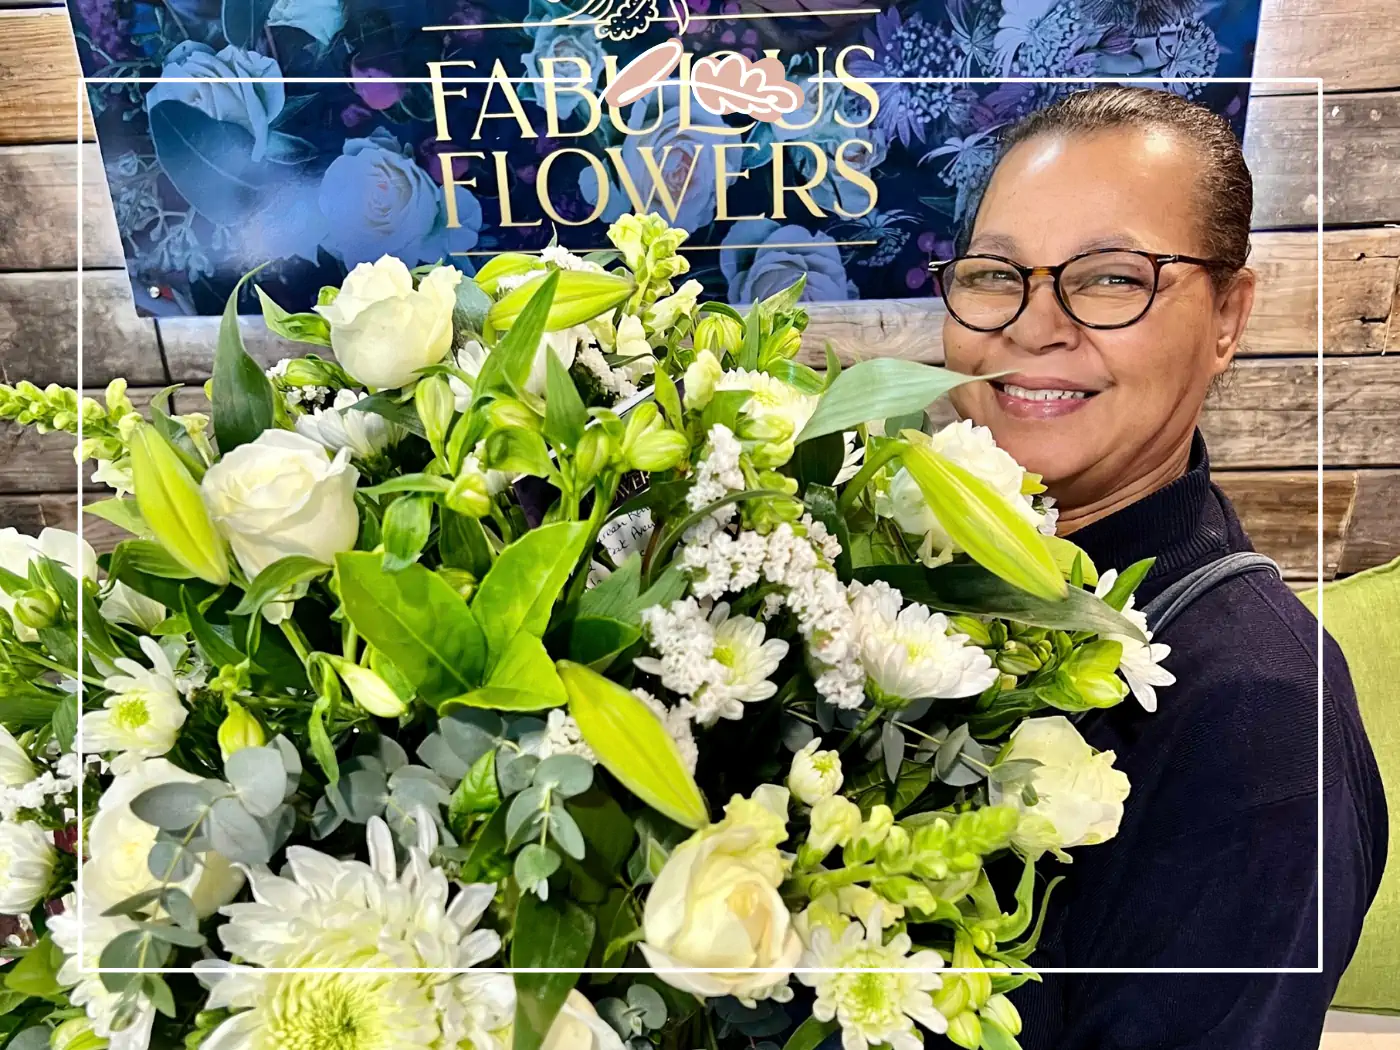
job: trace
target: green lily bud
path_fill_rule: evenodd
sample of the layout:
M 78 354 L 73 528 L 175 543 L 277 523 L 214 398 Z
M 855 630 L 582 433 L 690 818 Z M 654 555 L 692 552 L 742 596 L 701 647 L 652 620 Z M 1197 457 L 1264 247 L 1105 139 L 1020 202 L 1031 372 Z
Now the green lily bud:
M 633 469 L 652 473 L 671 469 L 681 462 L 689 453 L 689 443 L 684 434 L 674 430 L 660 429 L 642 435 L 629 447 L 623 447 L 628 467 Z
M 1019 676 L 1030 674 L 1040 669 L 1042 661 L 1033 650 L 1023 643 L 1014 640 L 1008 642 L 996 656 L 994 662 L 997 668 L 1004 673 Z
M 610 465 L 615 454 L 615 445 L 602 426 L 594 426 L 585 430 L 576 447 L 573 460 L 576 486 L 581 490 Z
M 58 598 L 45 589 L 32 589 L 24 592 L 18 597 L 13 606 L 14 617 L 21 624 L 33 630 L 41 630 L 52 626 L 57 622 L 61 609 Z
M 178 562 L 199 578 L 221 587 L 230 581 L 229 567 L 224 545 L 204 505 L 198 485 L 172 448 L 149 424 L 142 424 L 133 430 L 130 440 L 132 477 L 138 508 L 155 537 Z
M 933 1006 L 946 1017 L 951 1018 L 963 1013 L 968 1007 L 971 997 L 968 988 L 959 975 L 950 975 L 943 978 L 942 986 L 931 996 Z
M 802 332 L 789 325 L 774 333 L 765 341 L 761 351 L 763 363 L 767 364 L 781 360 L 789 360 L 795 357 L 801 349 Z
M 500 279 L 507 276 L 515 276 L 545 269 L 544 265 L 538 257 L 522 253 L 508 252 L 494 256 L 478 269 L 473 281 L 488 295 L 495 295 Z
M 358 706 L 372 715 L 387 718 L 395 718 L 407 711 L 407 706 L 394 690 L 374 671 L 341 657 L 326 655 L 325 658 L 344 682 Z
M 91 1020 L 85 1016 L 71 1017 L 59 1025 L 50 1033 L 49 1042 L 50 1050 L 106 1050 L 110 1043 L 107 1039 L 100 1036 L 93 1030 Z
M 521 401 L 511 398 L 500 398 L 491 403 L 487 415 L 492 427 L 499 429 L 517 428 L 534 431 L 539 431 L 541 427 L 541 419 Z
M 443 443 L 455 412 L 455 398 L 448 379 L 440 374 L 421 379 L 414 390 L 415 406 L 430 445 L 438 455 L 442 454 Z
M 863 824 L 846 850 L 846 857 L 848 864 L 863 864 L 872 860 L 887 836 L 893 824 L 893 814 L 889 807 L 881 803 L 872 808 L 870 815 Z
M 980 1012 L 983 1017 L 996 1022 L 1012 1036 L 1019 1035 L 1022 1029 L 1022 1020 L 1015 1006 L 1006 995 L 998 993 L 990 996 Z
M 877 866 L 883 871 L 894 873 L 908 870 L 912 857 L 912 836 L 903 826 L 895 825 L 889 831 L 882 845 L 876 860 Z
M 458 594 L 465 600 L 470 601 L 476 590 L 479 582 L 475 575 L 465 570 L 444 566 L 435 570 L 438 575 L 449 583 Z
M 230 756 L 240 750 L 250 747 L 262 747 L 266 742 L 266 737 L 260 722 L 242 705 L 235 701 L 226 701 L 227 714 L 217 730 L 217 741 L 219 745 L 222 759 L 226 762 Z
M 949 1019 L 946 1037 L 956 1045 L 962 1047 L 966 1050 L 977 1050 L 981 1042 L 981 1024 L 976 1014 L 969 1011 L 965 1011 Z
M 719 360 L 728 352 L 737 352 L 744 340 L 744 329 L 741 323 L 726 315 L 717 313 L 706 313 L 697 323 L 693 337 L 693 344 L 697 352 L 710 351 Z
M 546 331 L 557 331 L 584 323 L 617 307 L 631 295 L 635 286 L 631 279 L 611 273 L 573 270 L 558 271 L 556 291 L 546 321 Z M 488 323 L 498 330 L 504 331 L 512 326 L 531 299 L 549 277 L 542 275 L 528 281 L 493 305 L 488 312 Z
M 992 638 L 987 624 L 973 616 L 965 615 L 957 615 L 949 617 L 950 631 L 967 636 L 971 643 L 976 646 L 986 648 L 992 646 Z
M 444 499 L 445 505 L 451 510 L 472 518 L 481 518 L 490 514 L 492 507 L 492 501 L 485 477 L 478 472 L 465 472 L 454 481 Z

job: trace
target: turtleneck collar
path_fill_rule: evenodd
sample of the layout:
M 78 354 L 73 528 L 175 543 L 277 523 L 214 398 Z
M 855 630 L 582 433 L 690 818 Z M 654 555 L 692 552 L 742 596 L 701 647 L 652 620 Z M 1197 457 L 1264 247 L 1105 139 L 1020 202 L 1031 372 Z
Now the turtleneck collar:
M 1145 557 L 1157 558 L 1141 593 L 1150 595 L 1187 570 L 1230 550 L 1232 510 L 1223 496 L 1211 483 L 1208 452 L 1199 430 L 1194 434 L 1187 472 L 1169 484 L 1114 513 L 1070 534 L 1067 538 L 1085 550 L 1100 571 L 1112 568 L 1121 570 Z

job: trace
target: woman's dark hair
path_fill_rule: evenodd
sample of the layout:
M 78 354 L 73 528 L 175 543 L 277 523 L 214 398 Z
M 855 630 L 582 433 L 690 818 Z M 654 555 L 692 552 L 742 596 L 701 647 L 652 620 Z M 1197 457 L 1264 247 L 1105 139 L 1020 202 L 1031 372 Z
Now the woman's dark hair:
M 1137 86 L 1103 86 L 1070 94 L 1022 119 L 1002 135 L 997 165 L 1015 145 L 1045 135 L 1074 136 L 1121 128 L 1169 131 L 1195 148 L 1201 160 L 1201 183 L 1196 187 L 1201 215 L 1201 233 L 1207 254 L 1224 262 L 1213 277 L 1219 282 L 1244 267 L 1250 250 L 1249 234 L 1253 204 L 1253 182 L 1239 142 L 1227 121 L 1206 108 L 1171 92 Z M 966 247 L 978 212 L 976 204 L 969 212 L 959 239 L 960 249 Z M 993 166 L 982 189 L 990 182 Z

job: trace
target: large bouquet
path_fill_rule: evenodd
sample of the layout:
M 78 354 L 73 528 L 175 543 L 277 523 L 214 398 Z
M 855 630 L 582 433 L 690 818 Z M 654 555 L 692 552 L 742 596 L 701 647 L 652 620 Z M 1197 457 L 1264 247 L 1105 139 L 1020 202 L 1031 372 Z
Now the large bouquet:
M 132 534 L 102 558 L 73 534 L 0 532 L 0 911 L 12 917 L 0 1029 L 21 1050 L 171 1047 L 212 1050 L 581 1050 L 814 1047 L 838 1031 L 845 1050 L 917 1048 L 933 1032 L 963 1047 L 1014 1048 L 1021 1023 L 1008 994 L 1025 980 L 1050 888 L 1036 889 L 1035 861 L 1115 834 L 1128 780 L 1079 736 L 1070 717 L 1171 681 L 1130 597 L 1148 564 L 1100 573 L 1054 526 L 1041 485 L 967 421 L 925 434 L 923 407 L 969 377 L 896 359 L 816 371 L 796 361 L 805 322 L 800 281 L 740 313 L 698 297 L 677 249 L 685 235 L 653 217 L 626 216 L 610 230 L 615 253 L 496 256 L 471 279 L 446 265 L 411 270 L 393 257 L 360 267 L 304 314 L 260 298 L 271 329 L 335 353 L 287 360 L 266 374 L 245 352 L 230 299 L 204 414 L 175 414 L 164 396 L 138 414 L 116 381 L 101 404 L 60 388 L 0 387 L 0 417 L 73 432 L 117 495 L 86 509 Z

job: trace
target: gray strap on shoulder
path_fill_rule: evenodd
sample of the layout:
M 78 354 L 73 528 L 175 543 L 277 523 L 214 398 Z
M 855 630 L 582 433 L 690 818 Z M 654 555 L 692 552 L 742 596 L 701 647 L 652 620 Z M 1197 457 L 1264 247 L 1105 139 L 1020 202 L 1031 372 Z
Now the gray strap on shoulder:
M 1151 631 L 1157 635 L 1180 615 L 1192 602 L 1224 581 L 1249 572 L 1267 570 L 1281 577 L 1279 567 L 1272 559 L 1255 552 L 1234 552 L 1201 567 L 1171 585 L 1147 603 L 1142 609 Z

